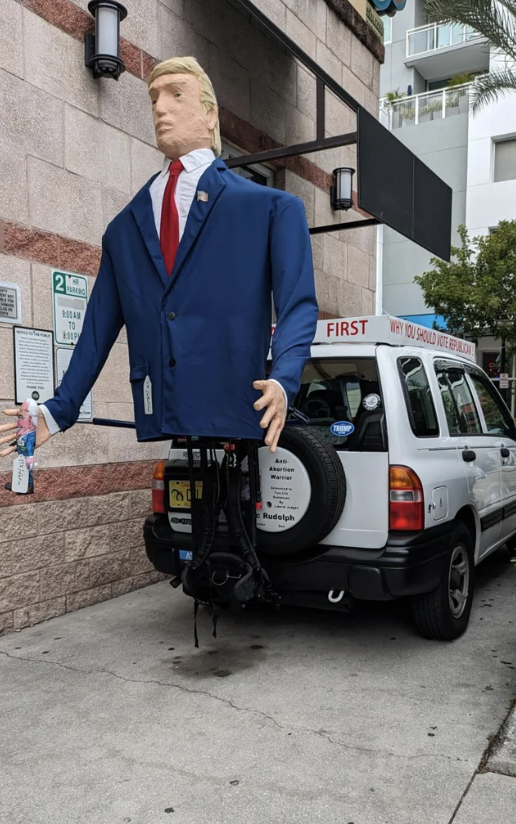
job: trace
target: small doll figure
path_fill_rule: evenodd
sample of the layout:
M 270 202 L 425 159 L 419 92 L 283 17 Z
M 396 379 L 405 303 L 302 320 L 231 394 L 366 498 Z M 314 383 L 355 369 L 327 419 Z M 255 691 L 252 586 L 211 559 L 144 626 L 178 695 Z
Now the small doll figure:
M 36 431 L 38 415 L 38 407 L 36 402 L 32 399 L 28 399 L 21 405 L 18 417 L 18 427 L 16 437 L 16 445 L 18 454 L 24 458 L 26 467 L 29 471 L 28 492 L 33 494 L 34 490 L 33 472 L 35 461 L 34 455 L 36 444 Z

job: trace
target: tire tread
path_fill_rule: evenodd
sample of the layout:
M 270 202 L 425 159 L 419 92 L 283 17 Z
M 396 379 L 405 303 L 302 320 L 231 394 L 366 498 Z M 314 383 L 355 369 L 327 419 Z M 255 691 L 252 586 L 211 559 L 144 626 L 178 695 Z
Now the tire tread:
M 437 587 L 432 591 L 412 597 L 411 602 L 413 618 L 418 630 L 423 637 L 433 640 L 451 641 L 461 636 L 466 629 L 470 614 L 473 595 L 473 541 L 469 530 L 463 522 L 457 522 L 456 528 L 453 533 L 450 543 L 449 554 L 450 555 L 456 543 L 458 534 L 462 532 L 464 540 L 463 541 L 470 555 L 470 588 L 468 597 L 470 602 L 460 619 L 454 624 L 449 611 L 447 574 L 448 576 L 448 564 L 443 574 L 446 578 L 446 584 L 442 578 Z

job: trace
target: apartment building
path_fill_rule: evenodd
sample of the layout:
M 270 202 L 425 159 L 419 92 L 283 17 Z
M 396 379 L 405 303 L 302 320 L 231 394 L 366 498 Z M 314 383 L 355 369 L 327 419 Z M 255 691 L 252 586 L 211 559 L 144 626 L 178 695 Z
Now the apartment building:
M 464 223 L 473 235 L 487 233 L 503 219 L 516 219 L 516 94 L 506 95 L 474 116 L 469 107 L 470 85 L 477 73 L 489 71 L 502 59 L 491 50 L 488 42 L 466 27 L 426 23 L 423 0 L 415 0 L 393 18 L 383 18 L 385 29 L 385 62 L 381 70 L 380 98 L 381 120 L 406 145 L 453 188 L 453 243 L 458 242 L 457 227 Z M 425 305 L 421 290 L 413 280 L 414 276 L 428 269 L 431 256 L 422 249 L 387 227 L 379 229 L 378 286 L 377 310 L 416 319 L 431 327 L 435 317 Z M 480 362 L 487 367 L 499 351 L 499 344 L 491 339 L 480 341 Z

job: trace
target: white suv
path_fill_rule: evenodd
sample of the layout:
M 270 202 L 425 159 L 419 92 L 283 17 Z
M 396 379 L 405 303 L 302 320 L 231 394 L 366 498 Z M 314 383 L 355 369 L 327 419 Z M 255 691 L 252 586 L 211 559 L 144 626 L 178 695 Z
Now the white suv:
M 282 601 L 334 609 L 349 608 L 350 599 L 381 600 L 410 596 L 416 626 L 425 637 L 449 640 L 459 637 L 467 627 L 472 604 L 474 567 L 498 547 L 513 540 L 516 530 L 516 428 L 506 405 L 486 375 L 475 363 L 475 348 L 471 343 L 389 316 L 320 321 L 295 406 L 306 418 L 308 426 L 287 426 L 275 456 L 265 447 L 260 450 L 261 497 L 264 505 L 258 517 L 258 555 Z M 178 485 L 186 456 L 183 446 L 173 442 L 168 460 L 156 468 L 153 496 L 154 514 L 147 519 L 144 532 L 148 556 L 158 570 L 177 576 L 191 556 L 188 504 L 177 507 Z

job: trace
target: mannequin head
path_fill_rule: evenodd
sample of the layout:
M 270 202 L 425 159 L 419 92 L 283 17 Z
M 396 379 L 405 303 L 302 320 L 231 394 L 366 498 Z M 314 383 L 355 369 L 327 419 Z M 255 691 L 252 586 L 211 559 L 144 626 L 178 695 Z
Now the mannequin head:
M 158 149 L 168 158 L 174 160 L 196 149 L 211 148 L 217 157 L 221 152 L 220 132 L 217 102 L 211 81 L 195 58 L 191 57 L 171 59 L 158 64 L 149 75 L 148 82 L 149 94 L 151 98 L 154 124 Z

